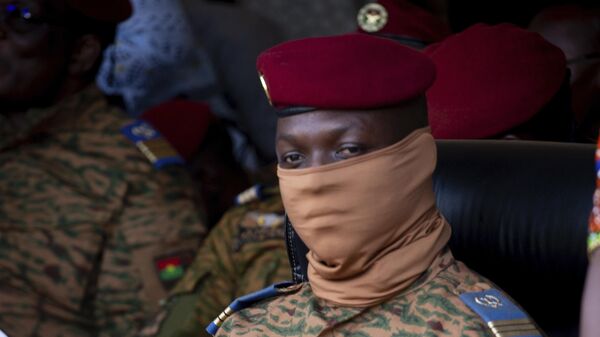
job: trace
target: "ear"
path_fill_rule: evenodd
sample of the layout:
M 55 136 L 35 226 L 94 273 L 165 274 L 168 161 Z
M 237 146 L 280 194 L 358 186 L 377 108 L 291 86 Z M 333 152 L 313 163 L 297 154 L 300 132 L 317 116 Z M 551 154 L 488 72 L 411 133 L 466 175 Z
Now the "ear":
M 78 38 L 72 49 L 71 58 L 68 69 L 70 75 L 83 76 L 92 70 L 101 56 L 102 48 L 100 40 L 97 36 L 91 34 L 87 34 Z

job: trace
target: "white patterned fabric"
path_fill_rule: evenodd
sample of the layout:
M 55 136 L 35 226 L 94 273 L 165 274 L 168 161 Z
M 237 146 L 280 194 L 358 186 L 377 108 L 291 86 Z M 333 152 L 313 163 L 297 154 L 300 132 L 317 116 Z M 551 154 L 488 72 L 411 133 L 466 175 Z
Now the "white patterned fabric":
M 134 11 L 132 17 L 118 26 L 115 43 L 107 48 L 97 79 L 97 84 L 105 94 L 123 97 L 126 108 L 131 115 L 138 115 L 150 107 L 181 95 L 194 99 L 210 100 L 216 89 L 216 77 L 207 54 L 197 43 L 179 0 L 132 0 Z

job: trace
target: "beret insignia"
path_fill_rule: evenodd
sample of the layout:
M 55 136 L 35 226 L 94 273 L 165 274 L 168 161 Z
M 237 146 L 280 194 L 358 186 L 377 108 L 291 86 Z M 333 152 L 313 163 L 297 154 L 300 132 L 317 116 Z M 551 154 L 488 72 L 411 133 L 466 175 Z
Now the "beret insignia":
M 364 6 L 359 10 L 357 18 L 358 24 L 360 28 L 366 32 L 371 33 L 378 32 L 387 24 L 388 20 L 388 13 L 384 6 L 377 3 L 369 3 Z

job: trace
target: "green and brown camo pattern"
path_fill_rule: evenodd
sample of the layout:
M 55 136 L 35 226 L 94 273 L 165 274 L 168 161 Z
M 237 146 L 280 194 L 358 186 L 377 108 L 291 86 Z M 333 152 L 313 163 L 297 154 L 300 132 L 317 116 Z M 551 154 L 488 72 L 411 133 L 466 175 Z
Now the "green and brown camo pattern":
M 288 294 L 260 302 L 251 307 L 241 311 L 228 318 L 218 332 L 217 337 L 234 336 L 252 336 L 269 337 L 273 336 L 382 337 L 457 336 L 481 337 L 494 336 L 482 319 L 464 304 L 459 297 L 460 293 L 490 289 L 491 285 L 487 280 L 471 271 L 463 264 L 455 260 L 447 249 L 434 262 L 429 270 L 407 290 L 382 304 L 367 308 L 354 308 L 333 306 L 315 296 L 309 284 L 305 283 L 298 287 L 291 287 Z
M 203 216 L 196 206 L 191 183 L 183 169 L 175 166 L 158 172 L 133 144 L 121 134 L 120 128 L 132 121 L 121 111 L 108 105 L 97 89 L 89 88 L 48 110 L 35 110 L 12 118 L 0 117 L 0 265 L 0 328 L 12 337 L 133 336 L 139 331 L 143 322 L 154 315 L 167 292 L 159 280 L 154 261 L 157 257 L 189 251 L 195 252 L 205 234 Z
M 226 213 L 222 219 L 210 233 L 186 274 L 174 290 L 170 299 L 165 305 L 163 310 L 142 332 L 141 336 L 178 337 L 191 337 L 206 336 L 205 327 L 226 307 L 236 298 L 261 289 L 273 283 L 291 279 L 291 273 L 284 240 L 283 207 L 278 190 L 272 190 L 272 196 L 267 199 L 236 207 Z

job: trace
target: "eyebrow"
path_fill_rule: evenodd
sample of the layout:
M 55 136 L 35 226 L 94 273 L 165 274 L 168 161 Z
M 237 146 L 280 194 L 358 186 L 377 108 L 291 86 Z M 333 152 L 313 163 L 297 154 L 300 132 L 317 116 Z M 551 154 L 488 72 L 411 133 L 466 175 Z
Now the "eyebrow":
M 295 138 L 293 135 L 287 134 L 278 134 L 276 138 L 276 141 L 285 141 L 290 143 L 294 143 L 295 142 Z

